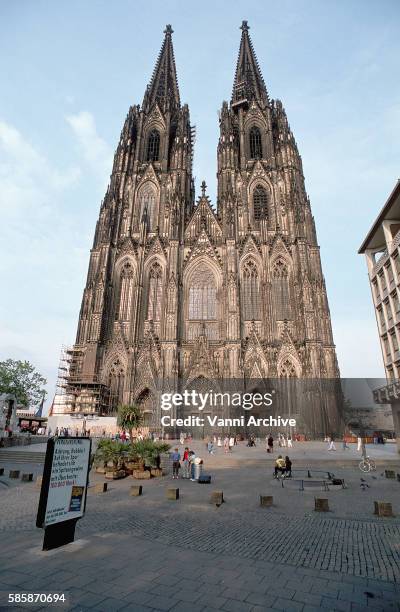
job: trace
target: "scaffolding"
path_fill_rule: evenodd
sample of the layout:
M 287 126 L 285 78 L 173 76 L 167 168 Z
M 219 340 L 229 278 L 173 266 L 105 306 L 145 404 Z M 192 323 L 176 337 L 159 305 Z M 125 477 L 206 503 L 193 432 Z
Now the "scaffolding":
M 72 347 L 62 345 L 56 387 L 56 393 L 53 404 L 52 411 L 52 415 L 61 414 L 76 414 L 106 416 L 110 414 L 110 396 L 108 386 L 98 380 L 98 376 L 84 376 L 82 373 L 85 349 L 76 345 Z

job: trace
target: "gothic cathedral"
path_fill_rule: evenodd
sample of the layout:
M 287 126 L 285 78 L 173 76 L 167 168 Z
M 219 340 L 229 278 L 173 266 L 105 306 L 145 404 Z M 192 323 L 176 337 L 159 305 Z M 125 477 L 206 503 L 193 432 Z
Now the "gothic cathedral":
M 339 378 L 326 292 L 313 216 L 305 189 L 302 162 L 281 101 L 270 99 L 253 49 L 248 26 L 244 20 L 231 101 L 222 103 L 217 160 L 218 197 L 215 209 L 209 199 L 204 181 L 196 201 L 192 173 L 194 137 L 187 105 L 181 105 L 172 42 L 172 28 L 168 24 L 159 57 L 141 106 L 130 107 L 116 151 L 110 183 L 100 209 L 81 308 L 76 343 L 71 351 L 68 392 L 73 399 L 72 411 L 92 411 L 98 414 L 114 414 L 118 403 L 137 402 L 142 406 L 148 427 L 158 429 L 160 390 L 166 385 L 181 389 L 193 383 L 224 389 L 224 380 L 240 380 L 245 388 L 251 380 L 290 379 L 317 381 Z M 335 397 L 314 403 L 312 392 L 308 397 L 302 429 L 312 435 L 340 430 L 340 413 Z

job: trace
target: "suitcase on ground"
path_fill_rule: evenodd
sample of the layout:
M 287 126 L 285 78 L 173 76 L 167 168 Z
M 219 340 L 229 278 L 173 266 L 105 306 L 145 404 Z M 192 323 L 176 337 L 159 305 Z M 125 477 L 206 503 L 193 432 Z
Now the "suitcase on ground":
M 203 474 L 201 474 L 198 480 L 198 483 L 203 484 L 210 484 L 211 482 L 211 475 Z

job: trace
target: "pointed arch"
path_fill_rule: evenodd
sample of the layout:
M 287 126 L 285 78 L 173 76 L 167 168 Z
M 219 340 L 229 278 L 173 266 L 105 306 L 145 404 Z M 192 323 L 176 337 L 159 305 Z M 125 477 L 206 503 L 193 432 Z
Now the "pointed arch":
M 243 317 L 245 321 L 257 320 L 261 319 L 260 281 L 258 268 L 255 262 L 252 258 L 248 258 L 242 266 L 242 295 Z
M 147 140 L 146 157 L 146 161 L 149 162 L 159 161 L 160 151 L 160 132 L 154 128 L 149 132 Z
M 147 307 L 147 314 L 146 319 L 156 322 L 161 321 L 162 315 L 163 278 L 163 272 L 160 264 L 157 260 L 152 263 L 148 273 L 148 284 Z
M 134 277 L 134 271 L 131 264 L 128 260 L 122 267 L 119 279 L 119 286 L 118 301 L 116 311 L 116 319 L 120 321 L 130 321 L 131 317 L 133 297 Z
M 290 282 L 289 267 L 286 261 L 282 257 L 278 257 L 272 265 L 272 295 L 276 320 L 292 319 L 291 295 Z
M 259 127 L 253 124 L 249 131 L 249 139 L 250 159 L 261 159 L 263 156 L 261 131 Z

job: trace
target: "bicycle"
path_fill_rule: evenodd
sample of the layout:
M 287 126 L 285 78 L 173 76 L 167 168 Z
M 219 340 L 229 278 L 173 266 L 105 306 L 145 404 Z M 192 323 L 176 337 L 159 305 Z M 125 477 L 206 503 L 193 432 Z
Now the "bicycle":
M 371 471 L 375 471 L 376 469 L 376 465 L 375 461 L 371 459 L 367 456 L 365 456 L 359 463 L 359 468 L 362 472 L 367 473 Z

